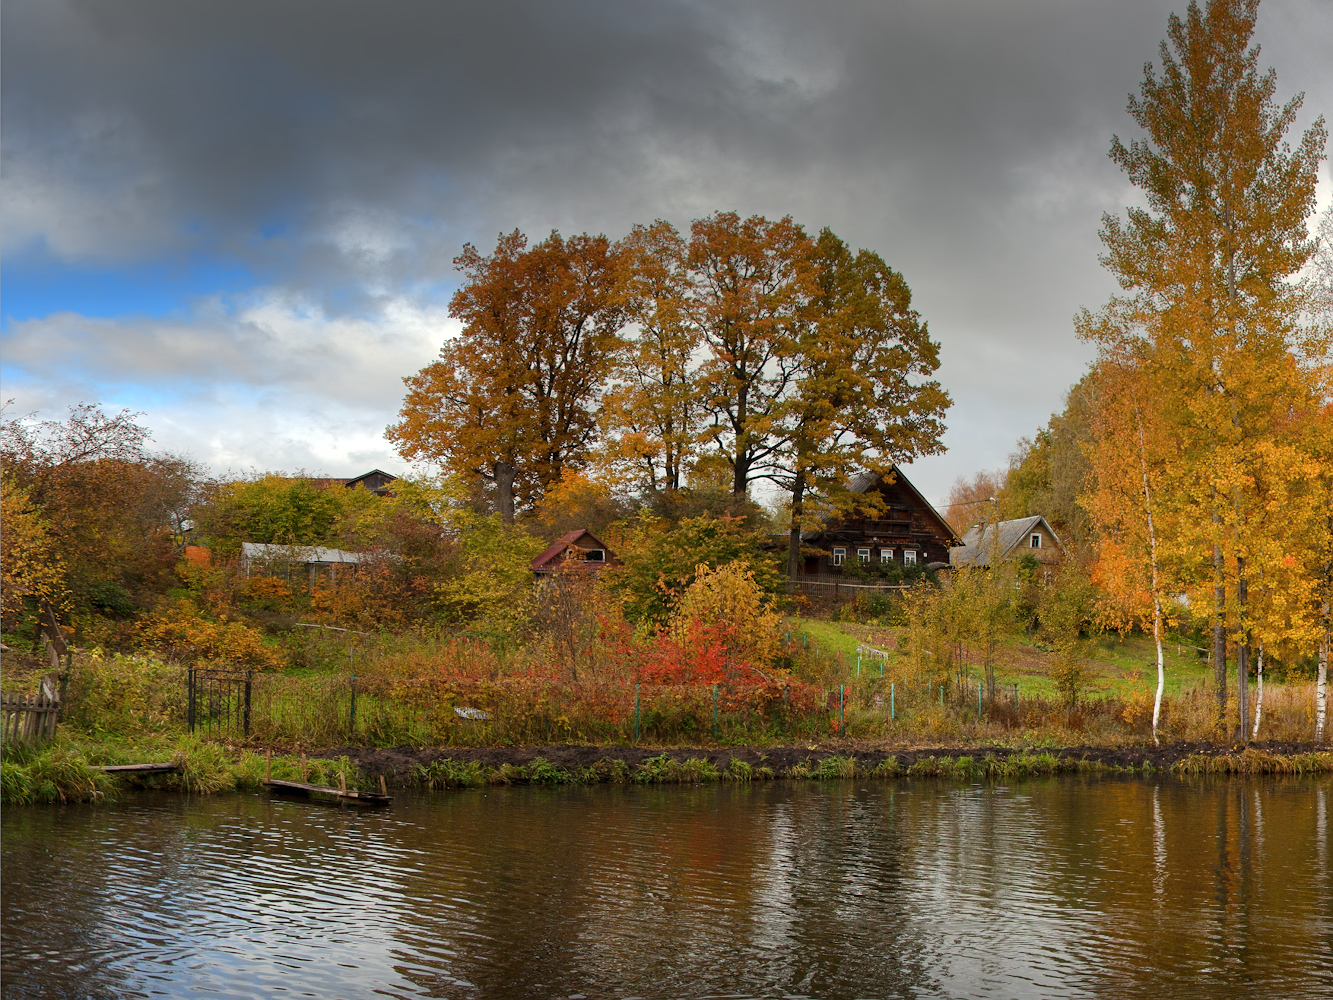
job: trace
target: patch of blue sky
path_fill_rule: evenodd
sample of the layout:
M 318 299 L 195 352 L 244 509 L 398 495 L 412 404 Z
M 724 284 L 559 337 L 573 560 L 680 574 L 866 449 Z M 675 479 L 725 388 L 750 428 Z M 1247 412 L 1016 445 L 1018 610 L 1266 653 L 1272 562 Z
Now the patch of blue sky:
M 253 272 L 241 262 L 200 256 L 177 262 L 145 264 L 116 268 L 85 268 L 34 258 L 6 263 L 0 273 L 0 323 L 40 318 L 64 311 L 91 317 L 107 318 L 130 315 L 161 317 L 184 314 L 201 298 L 214 295 L 233 296 L 255 287 L 257 282 Z

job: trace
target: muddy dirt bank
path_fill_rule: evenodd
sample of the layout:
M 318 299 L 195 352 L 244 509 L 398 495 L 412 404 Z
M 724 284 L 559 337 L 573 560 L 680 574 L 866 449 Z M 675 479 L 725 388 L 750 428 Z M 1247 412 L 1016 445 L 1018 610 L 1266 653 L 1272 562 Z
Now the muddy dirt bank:
M 602 760 L 622 761 L 632 768 L 649 758 L 664 754 L 676 760 L 703 759 L 722 770 L 729 767 L 732 759 L 738 759 L 754 767 L 767 766 L 780 775 L 796 765 L 816 765 L 827 757 L 855 757 L 859 768 L 872 769 L 892 755 L 904 770 L 923 758 L 963 757 L 1003 759 L 1020 754 L 1049 753 L 1069 762 L 1083 761 L 1115 767 L 1142 770 L 1146 764 L 1163 771 L 1191 756 L 1223 757 L 1240 755 L 1245 746 L 1182 742 L 1160 746 L 1124 747 L 1073 746 L 1058 748 L 1015 748 L 996 746 L 929 746 L 889 747 L 833 742 L 808 745 L 769 747 L 652 747 L 617 745 L 604 746 L 560 744 L 541 746 L 480 748 L 460 747 L 426 748 L 405 747 L 389 748 L 344 747 L 327 749 L 312 756 L 335 758 L 345 755 L 365 774 L 402 782 L 408 781 L 414 767 L 449 758 L 462 762 L 477 762 L 490 769 L 508 764 L 519 768 L 540 757 L 563 769 L 587 768 Z M 1284 742 L 1251 743 L 1248 748 L 1275 755 L 1286 756 L 1329 751 L 1328 744 Z

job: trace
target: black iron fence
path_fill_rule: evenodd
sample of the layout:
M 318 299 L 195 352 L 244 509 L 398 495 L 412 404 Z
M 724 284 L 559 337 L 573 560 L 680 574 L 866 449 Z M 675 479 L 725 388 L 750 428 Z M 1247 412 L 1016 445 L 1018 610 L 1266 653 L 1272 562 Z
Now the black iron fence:
M 215 668 L 193 667 L 188 671 L 187 690 L 187 720 L 190 733 L 201 732 L 211 736 L 235 736 L 246 739 L 250 733 L 253 672 Z

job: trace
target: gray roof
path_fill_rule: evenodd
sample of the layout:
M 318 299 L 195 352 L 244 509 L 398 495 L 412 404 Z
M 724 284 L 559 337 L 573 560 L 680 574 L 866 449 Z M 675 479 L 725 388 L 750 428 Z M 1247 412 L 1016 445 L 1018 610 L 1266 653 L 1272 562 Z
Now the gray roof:
M 332 548 L 317 546 L 284 545 L 242 542 L 242 561 L 247 562 L 254 560 L 320 565 L 349 564 L 357 564 L 369 560 L 369 555 Z
M 950 550 L 950 561 L 952 566 L 965 566 L 969 565 L 988 566 L 992 556 L 998 554 L 999 559 L 1005 558 L 1040 525 L 1045 527 L 1058 546 L 1063 543 L 1043 516 L 1036 515 L 983 526 L 975 524 L 963 535 L 963 546 Z

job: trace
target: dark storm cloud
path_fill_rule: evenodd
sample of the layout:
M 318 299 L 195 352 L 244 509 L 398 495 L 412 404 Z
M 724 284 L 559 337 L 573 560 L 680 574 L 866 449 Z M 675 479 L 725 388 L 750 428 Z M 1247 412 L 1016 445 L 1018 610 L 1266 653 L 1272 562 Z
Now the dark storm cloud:
M 499 230 L 601 230 L 618 236 L 633 223 L 665 216 L 680 225 L 718 208 L 794 217 L 812 228 L 828 224 L 854 244 L 875 248 L 905 274 L 944 352 L 943 377 L 958 401 L 952 439 L 963 468 L 1002 459 L 1017 433 L 1042 421 L 1085 361 L 1068 323 L 1075 307 L 1100 303 L 1112 286 L 1096 265 L 1098 218 L 1133 197 L 1105 155 L 1111 132 L 1132 133 L 1123 105 L 1165 32 L 1169 0 L 849 3 L 517 2 L 240 2 L 9 0 L 2 14 L 5 252 L 102 266 L 193 252 L 238 257 L 264 282 L 337 309 L 370 315 L 385 302 L 447 293 L 452 258 L 465 240 L 487 246 Z M 1329 70 L 1318 40 L 1333 36 L 1333 3 L 1269 0 L 1260 14 L 1266 61 L 1278 64 L 1280 95 L 1309 89 L 1311 107 L 1330 108 Z

